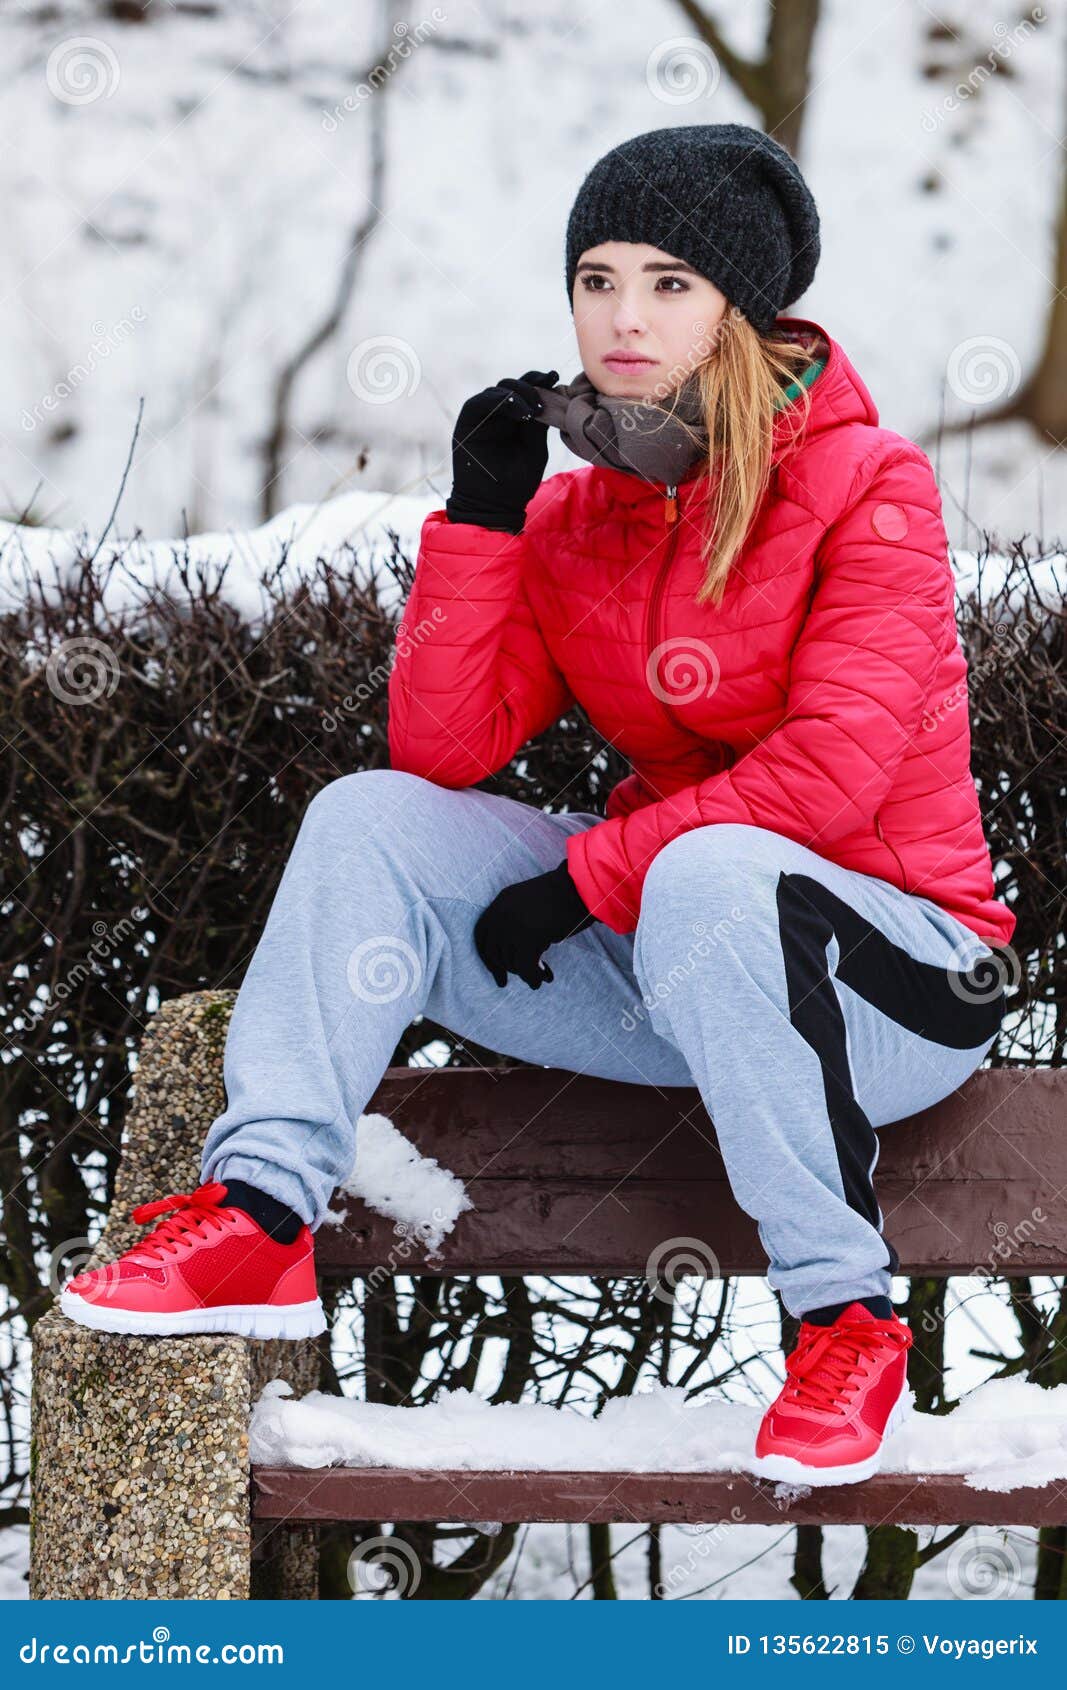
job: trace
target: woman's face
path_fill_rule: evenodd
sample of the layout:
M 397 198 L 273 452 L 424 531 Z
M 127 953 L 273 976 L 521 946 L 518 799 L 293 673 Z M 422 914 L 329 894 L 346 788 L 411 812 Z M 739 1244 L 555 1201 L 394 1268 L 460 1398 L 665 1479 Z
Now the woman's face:
M 583 251 L 576 269 L 572 304 L 582 368 L 597 389 L 608 396 L 655 401 L 662 400 L 711 354 L 729 300 L 709 279 L 661 249 L 642 243 L 611 241 Z

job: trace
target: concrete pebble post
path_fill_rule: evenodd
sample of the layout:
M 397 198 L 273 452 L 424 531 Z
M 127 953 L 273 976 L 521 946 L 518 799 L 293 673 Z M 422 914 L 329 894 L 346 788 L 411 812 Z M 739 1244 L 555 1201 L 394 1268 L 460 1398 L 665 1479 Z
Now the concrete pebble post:
M 69 1320 L 54 1305 L 34 1327 L 31 1429 L 31 1597 L 38 1599 L 316 1597 L 318 1535 L 313 1527 L 251 1522 L 248 1428 L 251 1405 L 267 1381 L 283 1377 L 298 1395 L 319 1386 L 319 1340 L 291 1342 L 206 1334 L 175 1338 L 96 1333 Z M 234 993 L 198 992 L 163 1004 L 143 1039 L 111 1214 L 87 1265 L 94 1268 L 113 1260 L 146 1231 L 128 1219 L 133 1205 L 199 1184 L 199 1150 L 208 1124 L 223 1109 L 223 1049 Z

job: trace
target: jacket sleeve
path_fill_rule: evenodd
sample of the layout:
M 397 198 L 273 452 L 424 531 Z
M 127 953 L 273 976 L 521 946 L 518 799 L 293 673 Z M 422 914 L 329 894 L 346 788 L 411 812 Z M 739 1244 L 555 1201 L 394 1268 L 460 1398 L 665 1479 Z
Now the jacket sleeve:
M 618 819 L 606 820 L 568 840 L 568 868 L 590 910 L 616 932 L 629 933 L 637 926 L 644 876 L 659 850 L 679 835 L 702 825 L 727 821 L 771 829 L 816 851 L 872 822 L 916 736 L 945 645 L 956 640 L 953 579 L 933 467 L 920 448 L 908 443 L 869 476 L 862 492 L 826 530 L 816 553 L 813 595 L 793 653 L 783 721 L 728 768 Z
M 418 774 L 444 787 L 459 788 L 474 784 L 504 767 L 525 742 L 555 722 L 574 698 L 547 649 L 528 600 L 523 577 L 529 554 L 525 531 L 515 535 L 470 524 L 451 523 L 443 509 L 430 513 L 423 523 L 413 585 L 397 631 L 395 658 L 388 682 L 388 739 L 392 768 Z

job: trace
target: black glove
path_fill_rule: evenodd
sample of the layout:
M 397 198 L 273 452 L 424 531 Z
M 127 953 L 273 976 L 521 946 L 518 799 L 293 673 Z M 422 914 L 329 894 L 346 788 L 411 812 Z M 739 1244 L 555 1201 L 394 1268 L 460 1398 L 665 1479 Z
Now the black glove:
M 480 956 L 500 987 L 506 987 L 508 971 L 515 973 L 536 991 L 544 981 L 555 977 L 540 955 L 548 946 L 580 932 L 594 921 L 570 876 L 565 858 L 554 870 L 506 887 L 480 914 L 474 928 L 474 941 Z
M 559 379 L 558 372 L 529 371 L 521 379 L 506 378 L 468 399 L 461 408 L 452 440 L 453 490 L 445 506 L 449 520 L 517 533 L 524 527 L 526 507 L 541 483 L 548 456 L 548 428 L 535 420 L 544 403 L 534 383 L 552 387 Z

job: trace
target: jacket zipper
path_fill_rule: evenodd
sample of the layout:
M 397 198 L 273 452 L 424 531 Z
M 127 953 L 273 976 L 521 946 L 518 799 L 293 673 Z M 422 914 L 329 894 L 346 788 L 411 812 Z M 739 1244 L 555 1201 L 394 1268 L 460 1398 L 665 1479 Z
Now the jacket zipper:
M 667 539 L 664 555 L 657 574 L 649 600 L 646 628 L 648 651 L 646 659 L 646 676 L 650 673 L 654 652 L 658 643 L 658 618 L 659 604 L 667 573 L 675 552 L 678 530 L 678 504 L 676 484 L 666 484 L 664 514 Z M 688 735 L 692 731 L 680 723 L 665 699 L 655 692 L 664 714 L 673 727 L 680 729 Z

